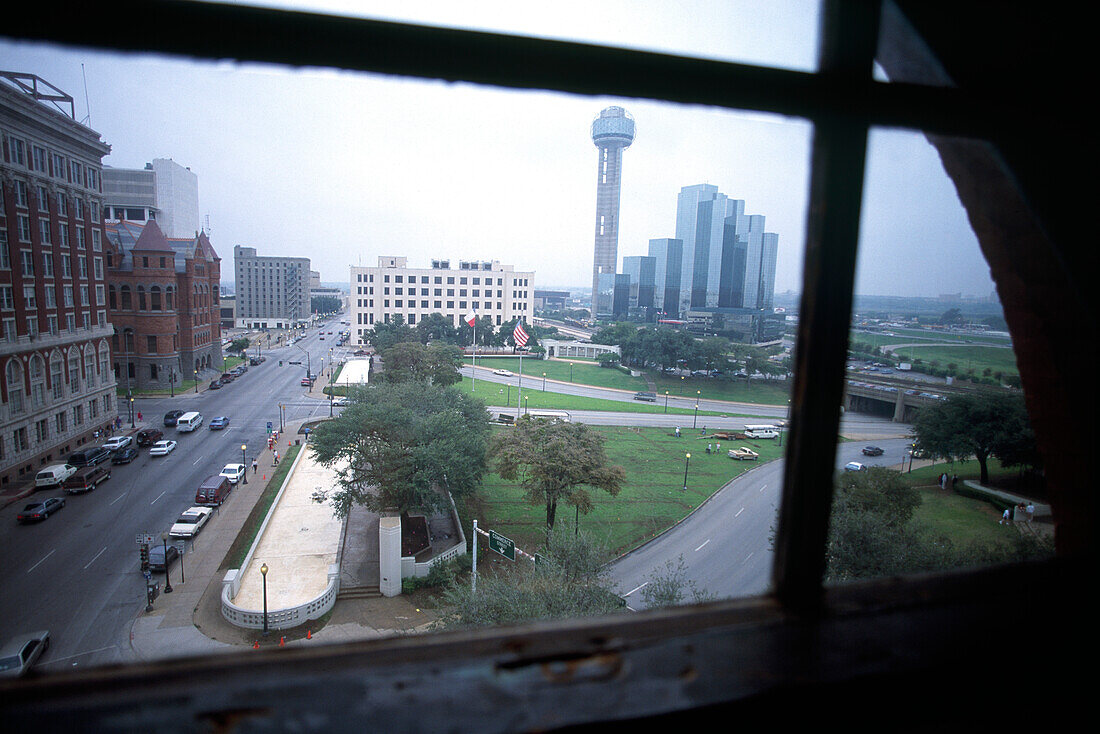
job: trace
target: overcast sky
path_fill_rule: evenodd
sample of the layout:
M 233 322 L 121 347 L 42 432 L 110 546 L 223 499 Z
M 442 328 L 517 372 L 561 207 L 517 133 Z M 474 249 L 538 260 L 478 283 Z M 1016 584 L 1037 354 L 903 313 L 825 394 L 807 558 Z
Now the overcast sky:
M 38 75 L 76 98 L 77 119 L 86 118 L 112 148 L 105 165 L 138 168 L 154 158 L 170 158 L 198 174 L 200 213 L 209 219 L 212 243 L 222 258 L 223 280 L 231 281 L 233 245 L 255 246 L 262 255 L 308 256 L 324 282 L 348 281 L 348 265 L 375 265 L 378 255 L 405 255 L 412 266 L 428 266 L 430 258 L 493 259 L 535 271 L 538 287 L 590 285 L 594 241 L 597 152 L 590 139 L 590 122 L 606 105 L 621 104 L 635 117 L 635 143 L 624 152 L 619 257 L 647 253 L 648 239 L 674 236 L 676 197 L 680 187 L 705 182 L 746 203 L 745 212 L 766 216 L 766 230 L 780 235 L 776 291 L 800 290 L 811 126 L 804 121 L 634 100 L 518 91 L 323 70 L 292 71 L 270 66 L 183 62 L 147 55 L 124 56 L 0 40 L 0 68 Z M 808 0 L 713 0 L 675 3 L 646 0 L 527 2 L 314 0 L 263 4 L 610 44 L 812 71 L 816 55 L 817 2 Z M 967 219 L 933 149 L 918 134 L 876 130 L 871 139 L 856 293 L 931 296 L 951 292 L 987 296 L 994 288 Z

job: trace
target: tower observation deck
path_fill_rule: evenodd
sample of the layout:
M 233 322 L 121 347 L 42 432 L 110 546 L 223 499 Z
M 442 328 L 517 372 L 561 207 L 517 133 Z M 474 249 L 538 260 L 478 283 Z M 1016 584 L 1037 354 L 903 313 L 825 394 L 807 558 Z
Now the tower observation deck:
M 635 121 L 622 107 L 612 106 L 602 110 L 591 126 L 591 135 L 599 153 L 592 295 L 593 317 L 598 313 L 609 313 L 611 309 L 611 294 L 609 288 L 612 284 L 617 262 L 618 225 L 620 198 L 622 151 L 633 143 L 635 135 Z M 602 288 L 600 274 L 607 274 Z

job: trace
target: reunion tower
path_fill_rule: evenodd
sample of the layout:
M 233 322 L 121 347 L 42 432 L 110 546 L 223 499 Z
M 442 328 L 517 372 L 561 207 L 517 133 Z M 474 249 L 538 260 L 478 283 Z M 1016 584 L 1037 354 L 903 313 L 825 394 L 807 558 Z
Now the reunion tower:
M 609 312 L 611 307 L 610 300 L 605 304 L 600 301 L 600 274 L 609 274 L 612 284 L 617 263 L 618 223 L 619 216 L 622 151 L 632 143 L 635 136 L 635 124 L 633 118 L 622 107 L 612 106 L 602 110 L 591 126 L 592 139 L 599 152 L 595 239 L 592 292 L 592 315 L 594 319 L 598 311 Z

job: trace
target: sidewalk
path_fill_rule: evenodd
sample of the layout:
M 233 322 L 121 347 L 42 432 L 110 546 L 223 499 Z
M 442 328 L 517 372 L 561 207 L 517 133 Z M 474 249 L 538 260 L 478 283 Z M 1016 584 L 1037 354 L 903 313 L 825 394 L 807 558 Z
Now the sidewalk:
M 196 539 L 184 557 L 183 573 L 187 582 L 180 581 L 180 564 L 175 564 L 171 570 L 173 593 L 160 595 L 153 605 L 153 611 L 140 614 L 132 624 L 130 636 L 132 650 L 137 659 L 144 661 L 251 649 L 258 641 L 261 646 L 279 645 L 282 635 L 273 630 L 265 639 L 261 631 L 235 627 L 221 616 L 222 581 L 226 570 L 219 567 L 247 519 L 248 512 L 235 512 L 236 507 L 252 508 L 274 470 L 272 451 L 265 448 L 257 455 L 258 471 L 248 473 L 248 485 L 238 485 L 221 511 Z M 433 619 L 403 596 L 391 598 L 339 598 L 326 626 L 310 633 L 312 638 L 289 641 L 286 646 L 334 643 L 399 635 L 422 629 Z M 349 518 L 344 549 L 357 545 L 361 553 L 377 552 L 377 519 L 364 512 L 353 512 Z M 289 424 L 279 440 L 280 459 L 286 453 L 287 443 L 302 438 L 297 432 L 299 421 Z M 354 576 L 367 575 L 369 566 L 357 557 L 344 560 Z M 154 576 L 164 591 L 164 577 Z M 354 581 L 369 583 L 369 579 L 355 577 Z

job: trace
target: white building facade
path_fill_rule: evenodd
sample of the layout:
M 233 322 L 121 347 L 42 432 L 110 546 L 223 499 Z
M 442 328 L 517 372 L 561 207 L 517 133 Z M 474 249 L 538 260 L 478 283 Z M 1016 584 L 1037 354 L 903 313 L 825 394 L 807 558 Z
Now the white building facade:
M 352 343 L 364 344 L 375 323 L 391 323 L 398 314 L 409 325 L 414 326 L 431 313 L 444 314 L 457 328 L 465 315 L 474 312 L 480 317 L 489 317 L 496 326 L 517 318 L 530 323 L 534 308 L 534 271 L 516 271 L 512 265 L 501 265 L 499 261 L 458 261 L 458 269 L 452 269 L 449 260 L 432 260 L 430 268 L 412 268 L 407 265 L 407 257 L 379 256 L 377 267 L 350 267 Z

